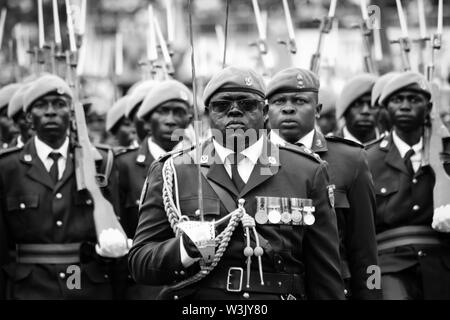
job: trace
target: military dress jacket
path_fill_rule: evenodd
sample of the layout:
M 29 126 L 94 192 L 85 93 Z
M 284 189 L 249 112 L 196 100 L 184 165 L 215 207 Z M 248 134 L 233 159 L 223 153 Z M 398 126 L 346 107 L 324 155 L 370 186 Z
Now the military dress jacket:
M 334 192 L 335 198 L 334 205 L 336 213 L 340 238 L 340 251 L 342 262 L 342 277 L 350 281 L 348 296 L 355 299 L 381 299 L 381 290 L 367 288 L 367 280 L 371 273 L 367 273 L 368 266 L 378 266 L 377 249 L 375 236 L 374 217 L 376 209 L 375 195 L 372 178 L 368 166 L 367 155 L 362 145 L 342 138 L 329 136 L 325 137 L 316 130 L 311 150 L 317 154 L 328 163 L 328 170 L 330 182 L 335 188 Z
M 113 286 L 111 276 L 111 266 L 115 259 L 100 258 L 95 252 L 96 235 L 93 217 L 93 205 L 91 197 L 85 190 L 77 191 L 73 154 L 69 148 L 65 171 L 61 179 L 55 184 L 37 154 L 33 138 L 21 148 L 10 149 L 0 154 L 0 244 L 0 260 L 1 270 L 4 281 L 0 290 L 9 299 L 111 299 L 113 295 Z M 75 273 L 70 264 L 28 263 L 17 263 L 13 253 L 17 245 L 32 244 L 79 244 L 80 263 L 73 263 L 81 268 L 80 288 L 67 285 L 70 276 Z M 105 196 L 118 210 L 118 203 L 114 201 L 113 185 L 117 184 L 114 167 L 108 179 L 108 186 L 102 189 Z M 105 172 L 107 153 L 99 148 L 103 160 L 96 163 L 98 172 Z
M 280 147 L 272 156 L 268 156 L 268 149 L 278 148 L 265 140 L 262 154 L 254 168 L 244 188 L 238 192 L 215 151 L 211 139 L 203 145 L 200 162 L 206 173 L 202 178 L 204 215 L 206 220 L 217 220 L 229 213 L 208 181 L 212 181 L 222 187 L 237 202 L 241 198 L 245 200 L 245 209 L 250 216 L 254 216 L 256 211 L 256 196 L 262 196 L 312 199 L 315 210 L 315 222 L 312 226 L 273 224 L 256 224 L 256 230 L 268 242 L 262 260 L 264 273 L 291 274 L 301 275 L 304 280 L 306 299 L 344 299 L 344 288 L 340 272 L 339 243 L 335 213 L 330 202 L 326 164 L 296 147 Z M 162 190 L 163 185 L 162 168 L 167 158 L 162 158 L 152 164 L 145 188 L 134 244 L 129 253 L 129 266 L 132 274 L 137 282 L 158 285 L 168 285 L 187 278 L 197 271 L 198 262 L 188 268 L 184 268 L 180 255 L 180 239 L 175 236 L 169 222 L 163 205 Z M 198 208 L 197 177 L 197 167 L 192 159 L 195 149 L 191 152 L 184 152 L 174 156 L 180 208 L 183 214 L 194 220 L 199 220 L 195 213 Z M 244 253 L 245 243 L 244 231 L 240 223 L 234 231 L 227 248 L 216 269 L 226 269 L 231 267 L 246 268 Z M 192 285 L 190 294 L 199 299 L 234 299 L 238 297 L 225 291 L 221 294 L 214 296 L 206 296 L 197 295 L 202 289 L 208 278 L 226 282 L 226 276 L 222 279 L 214 279 L 216 274 L 214 269 L 204 280 Z M 252 277 L 258 277 L 258 265 L 254 260 L 252 264 Z M 183 295 L 178 293 L 173 296 L 164 298 L 177 298 Z
M 376 234 L 399 227 L 410 226 L 431 226 L 433 214 L 433 189 L 435 181 L 435 176 L 432 168 L 428 166 L 422 167 L 411 177 L 400 154 L 392 139 L 391 133 L 368 147 L 368 155 L 369 165 L 374 181 L 377 205 L 377 211 L 375 217 Z M 405 245 L 400 247 L 379 252 L 379 260 L 382 273 L 398 272 L 419 264 L 421 265 L 423 281 L 424 285 L 431 283 L 446 283 L 446 294 L 450 298 L 450 246 Z M 436 232 L 436 234 L 449 244 L 449 239 L 448 235 Z M 424 288 L 427 297 L 427 291 L 431 293 L 436 290 L 432 288 Z M 438 288 L 440 297 L 443 292 Z
M 137 149 L 136 147 L 124 148 L 116 153 L 116 163 L 119 175 L 119 199 L 121 210 L 121 223 L 127 235 L 130 239 L 134 238 L 135 233 L 138 222 L 138 211 L 141 192 L 151 164 L 154 160 L 148 146 L 148 138 L 145 138 Z M 119 269 L 123 277 L 122 299 L 139 300 L 155 299 L 161 288 L 154 286 L 150 286 L 137 284 L 132 278 L 128 269 L 127 258 L 125 257 L 121 263 Z

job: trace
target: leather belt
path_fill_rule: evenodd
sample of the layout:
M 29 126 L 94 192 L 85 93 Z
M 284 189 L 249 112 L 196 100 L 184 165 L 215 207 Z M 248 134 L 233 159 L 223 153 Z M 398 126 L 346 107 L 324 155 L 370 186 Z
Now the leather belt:
M 16 244 L 16 250 L 9 253 L 16 259 L 16 263 L 27 264 L 69 264 L 80 263 L 80 249 L 81 243 L 68 243 L 64 244 Z
M 251 292 L 277 294 L 296 294 L 305 297 L 305 288 L 303 278 L 301 275 L 297 274 L 273 273 L 264 272 L 263 276 L 264 280 L 264 286 L 260 282 L 260 277 L 257 270 L 252 270 L 250 281 L 250 285 L 247 289 L 246 271 L 240 267 L 231 267 L 227 269 L 220 269 L 216 270 L 199 283 L 199 287 L 204 287 L 222 289 L 228 292 Z
M 378 248 L 378 251 L 381 251 L 391 249 L 402 246 L 409 245 L 445 245 L 446 243 L 444 238 L 436 231 L 430 227 L 426 226 L 406 226 L 385 231 L 381 233 L 376 236 Z

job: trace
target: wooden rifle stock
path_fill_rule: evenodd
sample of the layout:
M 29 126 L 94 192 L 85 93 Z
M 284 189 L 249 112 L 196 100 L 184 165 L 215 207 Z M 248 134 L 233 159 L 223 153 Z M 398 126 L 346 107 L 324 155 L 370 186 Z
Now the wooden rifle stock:
M 119 230 L 126 240 L 125 233 L 117 218 L 113 207 L 110 202 L 106 200 L 101 191 L 96 179 L 97 175 L 95 161 L 98 157 L 102 158 L 97 149 L 92 146 L 89 139 L 84 110 L 79 98 L 79 91 L 76 73 L 77 60 L 75 52 L 67 52 L 67 59 L 68 67 L 70 71 L 69 76 L 69 83 L 74 91 L 74 97 L 72 105 L 75 123 L 72 122 L 72 131 L 71 138 L 75 141 L 74 145 L 75 167 L 77 186 L 78 190 L 86 189 L 92 197 L 94 210 L 93 213 L 97 237 L 98 240 L 102 231 L 110 228 Z
M 430 115 L 430 122 L 425 124 L 424 131 L 424 141 L 422 165 L 430 165 L 434 172 L 436 181 L 433 192 L 434 207 L 435 209 L 445 205 L 450 204 L 450 199 L 448 196 L 448 190 L 450 190 L 450 178 L 444 167 L 443 158 L 448 158 L 450 150 L 446 150 L 450 136 L 449 130 L 442 121 L 440 115 L 440 91 L 436 83 L 432 83 L 434 73 L 435 55 L 441 46 L 441 38 L 440 34 L 434 34 L 432 38 L 432 55 L 431 62 L 427 69 L 427 79 L 430 83 L 432 90 L 432 98 L 433 106 Z

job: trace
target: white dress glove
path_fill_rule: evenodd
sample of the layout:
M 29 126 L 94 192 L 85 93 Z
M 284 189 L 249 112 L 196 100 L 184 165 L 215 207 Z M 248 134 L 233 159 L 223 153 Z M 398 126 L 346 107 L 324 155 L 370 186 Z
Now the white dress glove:
M 119 230 L 110 228 L 102 231 L 99 237 L 98 242 L 95 247 L 97 254 L 103 257 L 112 258 L 117 258 L 125 256 L 128 252 L 132 245 L 132 239 L 126 239 L 123 235 Z
M 440 232 L 450 232 L 450 205 L 444 205 L 446 206 L 441 206 L 435 209 L 433 217 L 432 226 L 433 229 Z

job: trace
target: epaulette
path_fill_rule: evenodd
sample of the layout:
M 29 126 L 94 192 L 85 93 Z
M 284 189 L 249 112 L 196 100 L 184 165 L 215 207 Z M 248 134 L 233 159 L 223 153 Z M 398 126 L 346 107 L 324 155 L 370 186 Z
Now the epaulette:
M 364 148 L 364 145 L 361 144 L 357 142 L 343 138 L 338 136 L 332 135 L 328 136 L 324 136 L 327 141 L 340 142 L 348 145 L 357 147 Z
M 376 145 L 378 145 L 380 142 L 386 138 L 386 135 L 381 135 L 380 137 L 366 144 L 365 147 L 367 149 L 371 148 Z
M 23 149 L 23 146 L 17 147 L 19 146 L 13 146 L 15 147 L 10 147 L 5 149 L 1 149 L 0 152 L 0 156 L 2 156 L 10 154 Z
M 158 161 L 163 162 L 167 160 L 167 159 L 171 157 L 175 157 L 181 155 L 194 149 L 196 145 L 192 145 L 184 149 L 179 149 L 168 152 L 156 160 Z
M 110 146 L 105 144 L 95 143 L 94 146 L 95 147 L 98 149 L 105 151 L 111 150 L 113 148 Z
M 290 144 L 285 144 L 284 146 L 280 144 L 279 148 L 287 150 L 300 154 L 309 158 L 319 163 L 322 163 L 323 161 L 319 155 L 315 153 L 310 149 L 303 146 L 299 146 Z
M 129 146 L 127 147 L 123 147 L 113 148 L 114 155 L 117 156 L 128 153 L 129 152 L 134 151 L 140 148 L 138 147 L 140 146 Z

